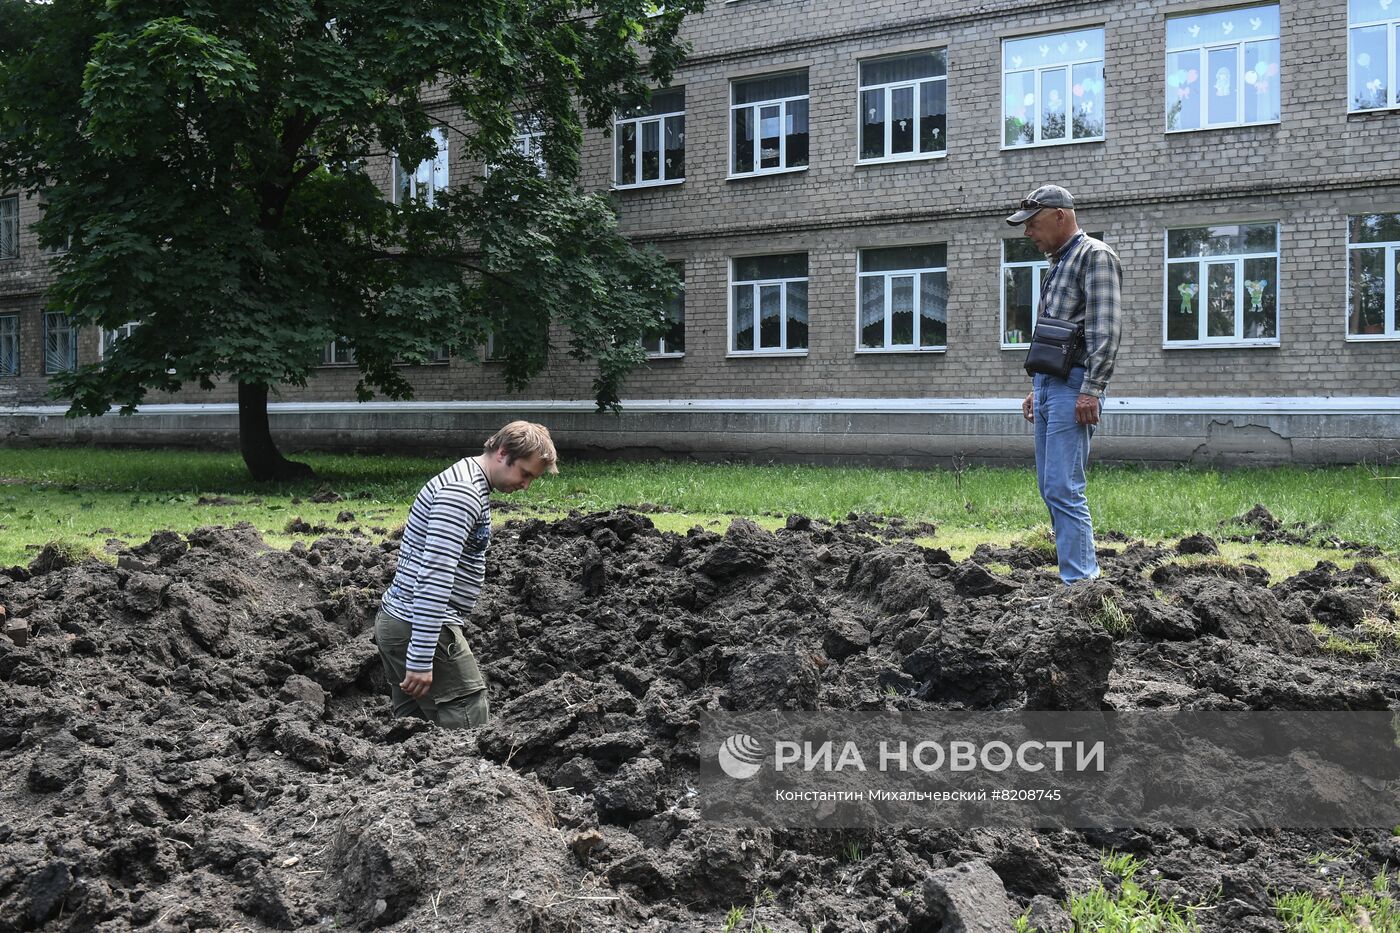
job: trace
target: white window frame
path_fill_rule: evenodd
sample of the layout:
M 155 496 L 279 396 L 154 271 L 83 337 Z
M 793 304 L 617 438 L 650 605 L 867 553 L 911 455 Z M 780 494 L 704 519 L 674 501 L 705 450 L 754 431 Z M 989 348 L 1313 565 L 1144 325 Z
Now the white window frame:
M 541 175 L 547 174 L 548 169 L 542 152 L 542 143 L 545 133 L 539 130 L 533 130 L 520 125 L 512 141 L 512 149 L 523 158 L 533 163 Z
M 100 358 L 105 359 L 116 342 L 130 335 L 136 327 L 140 326 L 141 321 L 130 321 L 114 329 L 103 329 L 99 349 Z
M 863 247 L 857 253 L 856 307 L 855 324 L 855 352 L 860 354 L 921 353 L 947 353 L 946 333 L 944 343 L 927 346 L 921 346 L 922 312 L 922 278 L 925 273 L 943 273 L 947 285 L 946 251 L 944 265 L 885 271 L 860 272 L 861 253 L 885 249 L 891 247 Z M 883 279 L 884 317 L 884 345 L 880 347 L 866 347 L 861 344 L 862 285 L 866 279 Z M 912 344 L 892 344 L 892 277 L 914 277 L 913 340 Z M 923 246 L 946 246 L 941 243 L 913 244 Z M 946 317 L 948 309 L 945 303 L 944 313 Z
M 20 254 L 19 243 L 20 226 L 19 221 L 19 195 L 0 196 L 0 261 L 19 259 Z M 2 250 L 8 236 L 10 247 L 8 253 Z
M 1351 22 L 1349 8 L 1347 40 L 1347 60 L 1348 64 L 1347 83 L 1348 113 L 1372 113 L 1400 109 L 1400 86 L 1396 85 L 1400 77 L 1400 65 L 1397 65 L 1397 53 L 1400 53 L 1400 4 L 1395 4 L 1395 16 L 1387 19 Z M 1351 103 L 1354 78 L 1355 55 L 1352 48 L 1352 34 L 1356 29 L 1375 26 L 1386 26 L 1386 34 L 1388 60 L 1387 69 L 1387 87 L 1388 101 L 1385 106 L 1376 108 L 1352 108 Z
M 1397 291 L 1400 287 L 1400 279 L 1396 267 L 1400 259 L 1400 240 L 1358 243 L 1351 243 L 1348 232 L 1347 257 L 1347 304 L 1344 315 L 1344 332 L 1348 341 L 1361 342 L 1389 341 L 1400 340 L 1400 307 L 1396 305 L 1400 297 Z M 1350 260 L 1352 251 L 1362 249 L 1384 250 L 1385 259 L 1384 297 L 1386 318 L 1384 332 L 1377 334 L 1353 334 L 1350 330 L 1350 301 L 1352 289 L 1351 274 L 1352 264 Z
M 658 337 L 658 349 L 654 351 L 646 349 L 646 355 L 648 359 L 676 359 L 684 357 L 684 350 L 676 351 L 667 349 L 665 334 Z M 681 278 L 681 286 L 677 297 L 680 302 L 680 308 L 681 314 L 680 323 L 683 330 L 685 319 L 684 311 L 685 287 L 684 263 L 677 263 L 672 266 L 677 267 Z
M 8 358 L 4 353 L 0 352 L 0 378 L 15 377 L 20 375 L 21 358 L 20 331 L 20 315 L 16 312 L 0 314 L 0 351 L 8 343 L 10 347 L 10 353 Z M 11 368 L 7 369 L 3 365 L 7 359 L 11 361 Z
M 798 69 L 808 77 L 809 91 L 805 94 L 740 104 L 733 104 L 734 85 L 748 81 L 798 72 L 794 71 L 781 71 L 766 75 L 754 75 L 730 80 L 730 103 L 728 117 L 729 152 L 727 180 L 806 171 L 810 165 L 811 151 L 810 73 L 805 69 Z M 786 145 L 789 104 L 799 100 L 808 102 L 808 165 L 788 166 Z M 755 128 L 754 170 L 747 172 L 735 172 L 737 157 L 737 139 L 734 132 L 734 113 L 742 109 L 750 110 Z M 779 105 L 779 167 L 761 169 L 760 145 L 761 135 L 761 108 Z
M 1167 108 L 1164 102 L 1164 132 L 1168 134 L 1190 133 L 1232 127 L 1278 125 L 1282 119 L 1282 62 L 1280 57 L 1278 81 L 1280 88 L 1280 119 L 1248 121 L 1244 120 L 1245 96 L 1242 77 L 1245 73 L 1245 44 L 1272 41 L 1278 42 L 1281 50 L 1281 26 L 1273 35 L 1242 36 L 1237 40 L 1200 45 L 1186 45 L 1166 48 L 1163 60 L 1164 79 L 1171 55 L 1193 51 L 1199 54 L 1202 92 L 1197 99 L 1200 120 L 1198 126 L 1191 128 L 1171 129 L 1167 124 Z M 1236 120 L 1228 122 L 1208 122 L 1209 113 L 1206 74 L 1210 53 L 1231 49 L 1235 49 L 1235 110 Z M 1207 10 L 1166 18 L 1170 20 L 1183 20 L 1217 11 Z M 1253 8 L 1279 6 L 1278 2 L 1238 8 L 1241 12 Z
M 729 261 L 729 280 L 727 289 L 728 357 L 779 356 L 806 356 L 810 347 L 788 348 L 787 321 L 788 292 L 790 284 L 800 282 L 808 285 L 809 345 L 810 341 L 810 268 L 807 276 L 753 280 L 735 280 L 734 275 L 735 262 L 741 258 L 755 258 L 751 255 L 740 257 L 731 257 Z M 779 307 L 780 347 L 760 347 L 760 312 L 761 286 L 781 285 Z M 755 347 L 750 350 L 736 349 L 735 315 L 736 311 L 735 289 L 740 286 L 748 286 L 752 289 L 754 316 L 753 330 Z M 788 253 L 767 255 L 790 255 Z
M 1102 135 L 1087 137 L 1074 137 L 1071 100 L 1066 99 L 1066 135 L 1064 139 L 1041 140 L 1042 127 L 1039 109 L 1043 99 L 1042 80 L 1044 71 L 1065 69 L 1067 78 L 1066 87 L 1072 87 L 1074 67 L 1099 63 L 1107 81 L 1106 56 L 1106 26 L 1084 27 L 1028 36 L 1004 37 L 998 49 L 1001 68 L 1001 121 L 998 127 L 998 136 L 1001 142 L 1000 150 L 1013 151 L 1033 148 L 1105 141 L 1107 132 L 1107 87 L 1102 100 L 1104 131 Z M 1092 58 L 1076 59 L 1043 66 L 1007 69 L 1005 59 L 1005 43 L 1034 38 L 1050 41 L 1058 37 L 1092 30 L 1104 31 L 1105 54 Z M 1019 74 L 1027 71 L 1034 72 L 1036 111 L 1034 139 L 1031 143 L 1008 145 L 1005 140 L 1007 75 L 1014 73 Z
M 78 358 L 77 337 L 77 325 L 63 312 L 44 312 L 43 317 L 44 361 L 43 372 L 45 376 L 76 371 Z M 66 354 L 69 364 L 63 367 L 55 368 L 51 366 L 50 342 L 55 338 L 67 344 Z M 61 329 L 56 325 L 59 320 L 63 323 Z
M 634 144 L 634 157 L 637 170 L 637 182 L 625 183 L 620 180 L 621 165 L 616 142 L 612 145 L 613 157 L 613 188 L 619 190 L 682 184 L 685 180 L 683 172 L 679 177 L 670 178 L 666 176 L 665 142 L 667 120 L 678 118 L 682 121 L 680 132 L 683 146 L 685 133 L 684 122 L 686 111 L 684 106 L 679 110 L 638 117 L 615 117 L 613 128 L 616 140 L 621 138 L 623 127 L 630 124 L 636 126 Z M 657 123 L 659 140 L 659 179 L 642 181 L 642 147 L 644 124 Z M 679 90 L 684 94 L 684 87 L 664 90 Z
M 928 49 L 861 59 L 857 65 L 857 94 L 856 101 L 857 135 L 857 163 L 863 165 L 945 158 L 947 154 L 947 137 L 943 137 L 943 149 L 925 152 L 917 148 L 922 138 L 921 90 L 923 85 L 941 81 L 944 87 L 945 127 L 947 114 L 947 86 L 946 47 L 934 47 Z M 945 71 L 943 75 L 909 80 L 867 85 L 861 84 L 859 76 L 861 66 L 887 59 L 903 58 L 942 51 L 945 56 Z M 885 116 L 884 131 L 884 156 L 872 159 L 861 156 L 864 129 L 863 108 L 864 93 L 883 89 L 883 103 Z M 906 88 L 912 88 L 915 151 L 891 156 L 893 122 L 891 104 L 894 91 Z
M 396 153 L 392 155 L 390 177 L 391 203 L 401 206 L 405 203 L 405 194 L 399 180 L 401 175 L 407 179 L 407 201 L 422 199 L 427 206 L 434 207 L 437 192 L 446 190 L 449 184 L 449 144 L 446 126 L 435 126 L 428 132 L 436 141 L 438 148 L 437 155 L 433 158 L 420 163 L 411 174 L 404 172 Z
M 323 348 L 322 360 L 319 366 L 330 368 L 339 368 L 355 366 L 357 362 L 354 348 L 350 347 L 344 338 L 335 338 L 328 342 Z M 336 359 L 337 349 L 342 349 L 347 359 L 341 360 Z
M 1010 262 L 1006 261 L 1006 244 L 1013 241 L 1003 238 L 1001 248 L 1001 261 L 998 285 L 1000 296 L 1000 350 L 1028 350 L 1038 316 L 1042 281 L 1050 266 L 1048 259 L 1032 260 L 1021 260 Z M 1032 272 L 1031 323 L 1029 332 L 1024 335 L 1024 341 L 1020 343 L 1010 343 L 1006 341 L 1007 328 L 1006 275 L 1007 269 L 1030 268 Z
M 1281 264 L 1282 224 L 1277 221 L 1258 220 L 1254 221 L 1224 221 L 1166 228 L 1163 237 L 1163 303 L 1162 332 L 1164 349 L 1237 348 L 1280 347 L 1283 328 L 1283 288 Z M 1204 309 L 1208 284 L 1208 266 L 1234 261 L 1235 287 L 1235 335 L 1242 334 L 1246 293 L 1244 286 L 1244 260 L 1272 257 L 1275 263 L 1275 273 L 1279 279 L 1275 284 L 1275 336 L 1271 338 L 1209 337 L 1204 335 L 1208 327 L 1208 312 Z M 1241 225 L 1257 225 L 1271 222 L 1275 228 L 1275 245 L 1273 250 L 1175 258 L 1169 256 L 1169 238 L 1172 230 Z M 1198 337 L 1193 340 L 1168 340 L 1168 316 L 1171 312 L 1171 296 L 1168 292 L 1171 265 L 1197 264 L 1198 282 L 1207 285 L 1200 290 L 1201 300 L 1197 305 L 1198 323 Z
M 1021 260 L 1010 262 L 1006 260 L 1006 248 L 1008 243 L 1015 242 L 1015 238 L 1002 238 L 1000 252 L 1001 261 L 998 281 L 1000 312 L 1000 322 L 999 341 L 1001 350 L 1024 350 L 1028 349 L 1039 313 L 1039 303 L 1043 277 L 1051 266 L 1047 257 L 1036 260 Z M 1021 343 L 1008 343 L 1005 339 L 1007 328 L 1006 316 L 1007 312 L 1005 280 L 1006 270 L 1013 268 L 1032 268 L 1032 296 L 1030 329 Z M 1092 231 L 1085 234 L 1090 238 L 1103 241 L 1105 236 L 1104 232 Z

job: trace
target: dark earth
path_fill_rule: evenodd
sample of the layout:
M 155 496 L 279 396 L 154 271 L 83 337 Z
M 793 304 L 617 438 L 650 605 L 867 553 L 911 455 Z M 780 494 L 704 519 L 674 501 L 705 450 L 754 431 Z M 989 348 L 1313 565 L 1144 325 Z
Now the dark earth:
M 1344 572 L 1330 562 L 1284 580 L 1216 557 L 1185 558 L 1174 548 L 1123 541 L 1103 550 L 1104 579 L 1072 590 L 1061 587 L 1051 554 L 1031 547 L 983 548 L 959 562 L 912 540 L 935 532 L 927 527 L 857 517 L 833 525 L 794 515 L 774 534 L 736 518 L 724 534 L 659 532 L 640 511 L 509 522 L 496 532 L 487 586 L 467 633 L 490 681 L 493 722 L 469 733 L 390 719 L 371 619 L 380 593 L 393 574 L 397 543 L 372 541 L 351 529 L 287 552 L 269 548 L 250 526 L 159 533 L 113 565 L 46 549 L 30 566 L 0 573 L 9 638 L 0 638 L 0 930 L 424 928 L 482 931 L 723 930 L 731 908 L 746 908 L 735 930 L 838 931 L 1007 931 L 1028 906 L 1040 930 L 1069 930 L 1060 903 L 1102 884 L 1113 894 L 1120 882 L 1099 864 L 1104 850 L 1133 854 L 1148 868 L 1135 879 L 1166 900 L 1208 908 L 1194 914 L 1202 930 L 1282 930 L 1271 899 L 1281 891 L 1335 892 L 1338 877 L 1363 883 L 1400 865 L 1400 840 L 1391 831 L 836 831 L 718 828 L 700 819 L 693 790 L 699 764 L 695 714 L 707 710 L 1113 709 L 1368 710 L 1400 708 L 1400 666 L 1393 645 L 1372 657 L 1347 657 L 1320 648 L 1318 622 L 1341 639 L 1362 638 L 1366 619 L 1395 622 L 1395 587 L 1365 559 Z M 1203 535 L 1185 540 L 1181 552 L 1210 555 L 1216 543 Z M 1105 625 L 1107 599 L 1129 625 Z

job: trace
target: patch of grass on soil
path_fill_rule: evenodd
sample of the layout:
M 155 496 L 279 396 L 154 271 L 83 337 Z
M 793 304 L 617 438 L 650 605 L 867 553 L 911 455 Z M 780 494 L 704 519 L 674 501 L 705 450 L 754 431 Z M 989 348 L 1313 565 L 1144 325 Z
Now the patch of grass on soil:
M 1091 891 L 1071 896 L 1067 905 L 1076 930 L 1111 931 L 1159 931 L 1166 933 L 1181 933 L 1200 930 L 1193 913 L 1205 905 L 1180 905 L 1166 901 L 1134 880 L 1146 864 L 1132 855 L 1106 852 L 1100 857 L 1104 871 L 1112 877 L 1109 886 L 1101 883 Z M 1025 933 L 1031 928 L 1024 914 L 1015 924 L 1016 933 Z
M 373 538 L 402 523 L 412 499 L 425 480 L 447 465 L 447 459 L 319 454 L 297 455 L 317 469 L 317 479 L 293 485 L 252 482 L 236 453 L 206 451 L 50 448 L 0 450 L 0 565 L 27 562 L 44 542 L 55 539 L 139 542 L 163 527 L 186 532 L 200 525 L 251 522 L 274 547 L 357 526 Z M 934 523 L 938 533 L 918 543 L 943 548 L 960 560 L 981 542 L 1052 550 L 1045 514 L 1030 468 L 894 470 L 776 465 L 572 462 L 565 460 L 560 476 L 545 477 L 526 492 L 503 498 L 498 520 L 525 515 L 553 518 L 571 511 L 646 506 L 659 528 L 683 531 L 697 523 L 722 532 L 730 515 L 746 515 L 773 529 L 791 512 L 831 521 L 853 512 Z M 1168 543 L 1190 533 L 1229 534 L 1230 520 L 1262 502 L 1279 521 L 1326 528 L 1326 534 L 1400 553 L 1400 484 L 1380 482 L 1375 469 L 1361 466 L 1320 469 L 1281 468 L 1230 471 L 1095 467 L 1088 490 L 1097 530 Z M 1278 580 L 1327 558 L 1345 567 L 1355 562 L 1354 553 L 1333 548 L 1221 541 L 1222 556 L 1233 561 L 1251 554 Z M 1400 562 L 1388 558 L 1385 570 L 1400 578 Z M 311 502 L 318 493 L 339 495 L 340 501 Z M 314 531 L 287 531 L 297 517 Z M 335 521 L 346 510 L 354 520 Z
M 1391 879 L 1386 872 L 1373 879 L 1369 890 L 1357 890 L 1348 887 L 1345 881 L 1339 881 L 1336 888 L 1322 894 L 1291 892 L 1275 896 L 1274 901 L 1276 915 L 1289 933 L 1365 933 L 1400 930 L 1400 907 L 1393 898 Z

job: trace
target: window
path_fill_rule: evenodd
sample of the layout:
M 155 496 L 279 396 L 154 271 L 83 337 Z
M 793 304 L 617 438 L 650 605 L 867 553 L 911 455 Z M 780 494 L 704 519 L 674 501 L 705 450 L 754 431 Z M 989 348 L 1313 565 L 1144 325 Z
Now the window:
M 1104 108 L 1104 29 L 1098 28 L 1003 41 L 1003 94 L 1004 148 L 1101 140 L 1105 137 Z
M 1349 338 L 1366 339 L 1400 339 L 1400 213 L 1352 216 L 1348 218 L 1348 309 L 1347 334 Z
M 433 158 L 422 162 L 410 173 L 404 169 L 397 156 L 393 156 L 391 168 L 393 184 L 391 195 L 393 203 L 403 205 L 415 200 L 420 200 L 429 207 L 434 206 L 437 192 L 446 191 L 449 181 L 447 131 L 445 127 L 435 127 L 428 132 L 437 144 L 437 155 Z
M 1272 345 L 1278 342 L 1278 225 L 1273 222 L 1175 229 L 1167 230 L 1165 337 L 1167 345 L 1186 344 Z
M 0 316 L 0 376 L 19 376 L 19 314 L 5 314 Z
M 858 351 L 880 350 L 899 351 L 947 349 L 947 293 L 946 248 L 944 244 L 860 250 L 858 262 Z
M 808 79 L 806 71 L 734 81 L 731 86 L 731 176 L 753 175 L 794 170 L 808 166 L 809 147 L 808 124 Z
M 859 65 L 860 161 L 872 161 L 906 159 L 945 153 L 946 146 L 946 54 L 943 49 L 902 56 L 863 61 Z
M 18 246 L 19 234 L 19 200 L 17 196 L 0 198 L 0 260 L 17 258 L 19 254 Z
M 684 179 L 685 105 L 684 88 L 653 92 L 649 101 L 627 109 L 619 114 L 615 122 L 615 183 L 617 187 L 636 187 L 680 182 Z
M 1400 68 L 1397 64 L 1397 55 L 1400 51 L 1400 4 L 1389 0 L 1349 0 L 1349 39 L 1350 111 L 1361 111 L 1400 107 Z
M 1003 240 L 1002 253 L 1001 349 L 1015 349 L 1023 347 L 1029 343 L 1039 311 L 1041 285 L 1049 268 L 1049 261 L 1027 237 Z M 1104 233 L 1091 231 L 1086 234 L 1093 239 L 1104 240 Z
M 529 162 L 533 162 L 537 171 L 542 175 L 547 174 L 547 167 L 544 157 L 542 143 L 545 134 L 535 119 L 524 115 L 516 115 L 516 131 L 512 144 L 514 151 Z
M 75 371 L 77 367 L 77 328 L 66 314 L 59 312 L 48 312 L 43 315 L 45 360 L 44 369 L 45 375 Z
M 346 366 L 355 364 L 356 358 L 354 350 L 345 338 L 336 338 L 326 344 L 323 350 L 322 366 Z
M 650 334 L 643 338 L 643 346 L 649 356 L 679 356 L 684 354 L 684 264 L 676 263 L 673 267 L 681 279 L 681 288 L 667 304 L 666 312 L 667 324 L 664 330 L 656 334 Z
M 1279 6 L 1278 4 L 1167 18 L 1165 99 L 1167 132 L 1219 127 L 1274 122 L 1280 120 L 1280 75 Z
M 733 258 L 731 262 L 731 353 L 744 353 L 805 351 L 808 346 L 808 266 L 806 253 Z
M 119 341 L 129 336 L 139 325 L 139 321 L 126 323 L 115 329 L 103 331 L 100 348 L 101 354 L 104 358 Z

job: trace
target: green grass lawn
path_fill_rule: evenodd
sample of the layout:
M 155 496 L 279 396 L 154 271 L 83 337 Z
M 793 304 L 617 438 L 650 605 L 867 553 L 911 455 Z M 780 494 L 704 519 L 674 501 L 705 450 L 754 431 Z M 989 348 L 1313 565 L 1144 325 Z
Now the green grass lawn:
M 250 521 L 273 543 L 286 547 L 299 536 L 285 532 L 292 518 L 335 527 L 336 514 L 347 509 L 363 529 L 397 527 L 422 483 L 448 463 L 443 459 L 307 454 L 320 478 L 300 485 L 258 484 L 249 479 L 240 458 L 234 453 L 160 450 L 58 449 L 0 449 L 0 564 L 24 563 L 47 540 L 64 540 L 101 546 L 107 537 L 139 542 L 163 527 L 185 532 L 200 525 Z M 540 516 L 650 503 L 673 511 L 653 516 L 660 527 L 678 530 L 740 514 L 758 518 L 771 527 L 792 511 L 829 520 L 862 511 L 939 525 L 934 541 L 958 554 L 985 540 L 1005 544 L 1048 522 L 1029 468 L 969 468 L 961 471 L 656 463 L 565 462 L 561 472 L 506 500 Z M 1282 521 L 1330 525 L 1329 533 L 1400 554 L 1400 479 L 1389 478 L 1395 472 L 1361 466 L 1328 469 L 1168 470 L 1095 466 L 1088 490 L 1097 528 L 1160 541 L 1199 531 L 1220 535 L 1222 523 L 1260 502 Z M 323 505 L 305 501 L 320 489 L 333 489 L 347 500 Z M 1333 550 L 1300 549 L 1302 563 L 1340 554 Z M 234 504 L 198 505 L 198 499 L 220 496 Z M 1242 553 L 1260 550 L 1251 545 L 1232 549 Z

